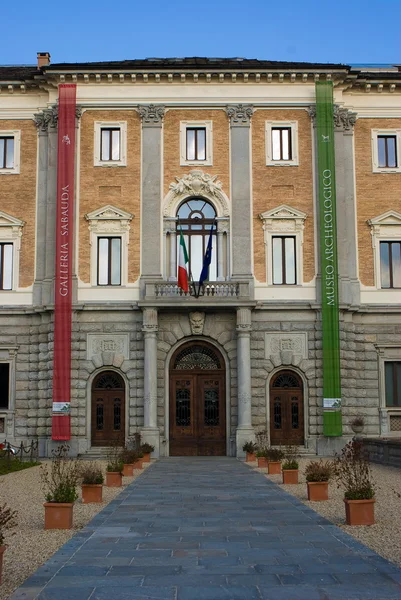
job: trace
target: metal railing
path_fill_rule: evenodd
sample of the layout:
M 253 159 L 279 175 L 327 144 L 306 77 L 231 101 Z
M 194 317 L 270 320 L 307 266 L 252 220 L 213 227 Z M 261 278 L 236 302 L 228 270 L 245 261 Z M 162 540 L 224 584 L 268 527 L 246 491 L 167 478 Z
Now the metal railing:
M 17 459 L 22 462 L 25 460 L 31 462 L 35 462 L 38 458 L 38 449 L 39 451 L 38 441 L 31 441 L 30 443 L 24 444 L 22 441 L 19 446 L 15 446 L 6 440 L 2 443 L 0 443 L 0 455 L 3 454 L 9 464 L 12 460 Z

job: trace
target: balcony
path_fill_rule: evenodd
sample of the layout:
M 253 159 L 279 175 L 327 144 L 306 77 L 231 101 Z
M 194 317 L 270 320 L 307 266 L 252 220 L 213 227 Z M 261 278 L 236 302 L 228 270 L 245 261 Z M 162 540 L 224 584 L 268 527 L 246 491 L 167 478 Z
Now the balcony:
M 175 282 L 158 281 L 150 282 L 145 280 L 143 291 L 143 299 L 141 303 L 163 306 L 174 306 L 193 305 L 236 306 L 243 304 L 248 304 L 254 298 L 251 298 L 251 283 L 247 281 L 210 282 L 199 288 L 198 283 L 190 284 L 190 291 L 187 293 L 180 289 Z

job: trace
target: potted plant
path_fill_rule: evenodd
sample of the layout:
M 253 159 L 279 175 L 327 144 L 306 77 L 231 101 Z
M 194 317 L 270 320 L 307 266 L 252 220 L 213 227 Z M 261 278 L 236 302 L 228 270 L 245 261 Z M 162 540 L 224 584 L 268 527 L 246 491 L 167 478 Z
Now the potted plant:
M 281 448 L 277 448 L 270 447 L 266 451 L 268 474 L 273 475 L 280 474 L 281 470 L 281 462 L 284 457 L 284 453 Z
M 134 470 L 137 469 L 142 469 L 143 467 L 143 454 L 140 450 L 139 452 L 136 452 L 136 457 L 133 464 L 134 468 Z
M 133 477 L 134 463 L 137 459 L 137 453 L 131 449 L 125 448 L 121 453 L 120 459 L 122 464 L 122 475 L 126 477 Z
M 257 450 L 256 455 L 258 466 L 258 468 L 267 468 L 267 458 L 266 453 L 267 449 L 262 448 Z
M 255 436 L 256 438 L 256 458 L 258 462 L 258 468 L 267 468 L 267 455 L 266 453 L 269 447 L 268 431 L 264 430 L 258 431 Z
M 68 457 L 69 445 L 60 445 L 58 448 L 52 451 L 52 459 L 50 465 L 43 465 L 41 468 L 41 477 L 42 487 L 45 492 L 45 529 L 71 529 L 73 520 L 73 508 L 75 500 L 78 498 L 77 489 L 79 477 L 79 469 L 77 461 Z
M 82 494 L 82 503 L 102 503 L 102 493 L 104 478 L 102 471 L 99 465 L 93 462 L 81 464 L 80 470 Z
M 254 462 L 256 461 L 256 457 L 257 445 L 253 442 L 246 442 L 243 446 L 243 451 L 246 452 L 246 462 Z
M 339 485 L 345 487 L 344 498 L 346 517 L 346 523 L 349 525 L 371 525 L 375 523 L 374 514 L 375 492 L 367 453 L 364 449 L 362 441 L 352 440 L 343 448 L 340 455 L 336 458 L 334 463 L 335 475 Z
M 284 454 L 284 461 L 282 464 L 282 472 L 283 484 L 298 484 L 298 480 L 299 464 L 297 460 L 298 456 L 297 449 L 296 445 L 290 444 L 286 446 Z
M 308 501 L 323 501 L 328 500 L 328 483 L 333 474 L 333 467 L 332 462 L 320 460 L 321 461 L 310 461 L 305 468 L 305 473 L 307 484 Z
M 363 416 L 359 415 L 358 415 L 352 419 L 350 423 L 350 426 L 353 432 L 357 435 L 362 433 L 365 425 L 365 422 Z
M 2 580 L 3 555 L 7 547 L 4 542 L 4 537 L 5 531 L 11 529 L 17 525 L 16 520 L 17 512 L 12 510 L 5 504 L 2 506 L 0 506 L 0 585 Z
M 106 474 L 106 487 L 122 487 L 122 478 L 123 464 L 121 447 L 119 445 L 117 441 L 113 446 L 110 447 L 108 453 L 107 457 Z
M 143 462 L 145 463 L 149 463 L 150 461 L 150 456 L 153 451 L 154 453 L 155 447 L 148 443 L 145 443 L 141 444 L 140 449 L 143 455 Z

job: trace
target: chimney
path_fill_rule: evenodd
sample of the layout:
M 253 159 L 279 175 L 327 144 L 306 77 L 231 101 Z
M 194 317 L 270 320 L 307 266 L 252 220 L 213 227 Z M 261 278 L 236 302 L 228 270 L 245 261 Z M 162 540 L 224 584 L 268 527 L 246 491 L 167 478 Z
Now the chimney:
M 37 63 L 38 69 L 42 68 L 42 67 L 50 65 L 50 53 L 48 52 L 38 52 L 37 55 Z

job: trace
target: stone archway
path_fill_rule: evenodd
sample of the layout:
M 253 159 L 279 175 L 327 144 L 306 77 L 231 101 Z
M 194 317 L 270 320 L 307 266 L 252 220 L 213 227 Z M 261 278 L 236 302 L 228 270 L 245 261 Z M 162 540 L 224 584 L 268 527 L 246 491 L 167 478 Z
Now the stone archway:
M 226 430 L 225 363 L 223 357 L 213 345 L 203 341 L 191 341 L 178 348 L 171 358 L 169 374 L 170 380 L 169 432 L 170 446 L 170 456 L 211 456 L 226 455 Z

